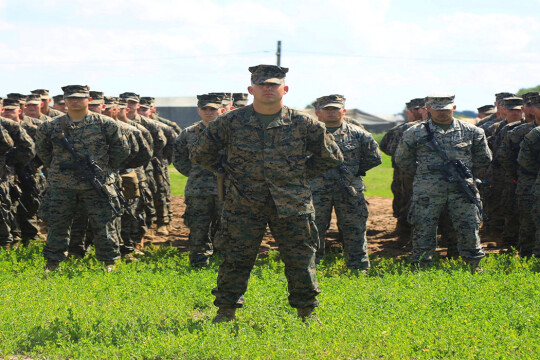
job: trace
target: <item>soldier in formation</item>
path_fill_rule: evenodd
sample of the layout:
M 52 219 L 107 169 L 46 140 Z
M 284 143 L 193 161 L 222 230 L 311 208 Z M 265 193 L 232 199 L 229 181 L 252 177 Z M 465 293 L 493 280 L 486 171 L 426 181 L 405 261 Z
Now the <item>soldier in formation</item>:
M 316 263 L 320 262 L 325 252 L 325 235 L 329 226 L 333 208 L 336 213 L 338 226 L 342 233 L 344 250 L 347 268 L 352 269 L 366 271 L 370 266 L 367 248 L 366 229 L 366 224 L 368 216 L 368 208 L 363 194 L 364 188 L 362 178 L 368 170 L 382 163 L 377 143 L 368 132 L 351 123 L 344 121 L 346 111 L 345 106 L 345 98 L 341 95 L 329 95 L 318 98 L 316 104 L 316 114 L 319 120 L 325 124 L 327 132 L 331 133 L 341 150 L 344 160 L 342 165 L 329 169 L 310 180 L 310 186 L 312 193 L 316 216 L 316 225 L 319 232 L 320 245 L 316 255 Z

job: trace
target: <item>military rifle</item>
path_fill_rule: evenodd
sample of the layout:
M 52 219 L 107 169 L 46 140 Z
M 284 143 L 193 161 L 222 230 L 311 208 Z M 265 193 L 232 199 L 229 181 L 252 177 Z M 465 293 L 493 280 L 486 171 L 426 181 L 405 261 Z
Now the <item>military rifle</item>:
M 466 196 L 478 209 L 483 219 L 488 221 L 488 217 L 483 209 L 478 190 L 476 186 L 476 180 L 470 170 L 462 160 L 450 160 L 449 158 L 435 138 L 433 133 L 429 126 L 428 122 L 423 123 L 428 134 L 428 141 L 426 145 L 432 150 L 437 152 L 443 161 L 443 165 L 429 165 L 427 169 L 440 171 L 446 181 L 450 183 L 456 183 L 460 189 Z
M 82 158 L 78 155 L 73 146 L 65 136 L 63 133 L 53 140 L 64 148 L 72 155 L 75 160 L 75 164 L 59 164 L 61 169 L 70 169 L 74 171 L 76 177 L 80 180 L 89 182 L 94 189 L 101 197 L 106 198 L 109 205 L 116 217 L 120 217 L 121 215 L 119 211 L 114 206 L 111 201 L 111 197 L 105 185 L 100 182 L 97 176 L 103 174 L 103 171 L 91 157 Z

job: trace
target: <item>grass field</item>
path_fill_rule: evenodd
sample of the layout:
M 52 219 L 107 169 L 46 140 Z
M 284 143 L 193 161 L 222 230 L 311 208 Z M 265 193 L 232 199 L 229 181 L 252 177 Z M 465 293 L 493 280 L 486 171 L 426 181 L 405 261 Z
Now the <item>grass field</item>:
M 382 155 L 383 159 L 383 163 L 377 167 L 367 172 L 367 176 L 364 178 L 366 187 L 365 196 L 376 196 L 389 198 L 393 197 L 390 187 L 393 171 L 391 164 L 391 158 L 383 153 Z M 171 165 L 169 169 L 170 174 L 172 191 L 173 195 L 184 195 L 184 189 L 187 179 L 186 177 L 181 174 Z M 385 133 L 372 134 L 378 143 L 379 143 Z
M 540 353 L 540 264 L 538 259 L 525 260 L 506 255 L 492 256 L 484 260 L 484 274 L 471 275 L 460 261 L 437 261 L 434 268 L 414 273 L 402 262 L 389 259 L 375 260 L 368 276 L 358 276 L 347 271 L 341 257 L 325 259 L 317 271 L 323 293 L 319 297 L 321 304 L 317 312 L 322 324 L 314 322 L 305 325 L 295 317 L 295 311 L 288 306 L 283 265 L 275 252 L 259 260 L 250 280 L 245 307 L 239 311 L 234 323 L 214 325 L 210 322 L 215 312 L 210 291 L 215 284 L 217 258 L 207 270 L 193 270 L 188 267 L 187 253 L 180 254 L 171 248 L 152 249 L 141 262 L 119 265 L 116 273 L 104 273 L 93 257 L 64 263 L 59 271 L 45 278 L 40 244 L 34 244 L 28 249 L 18 249 L 8 253 L 0 249 L 0 294 L 2 301 L 0 316 L 0 358 L 22 357 L 36 359 L 341 359 L 495 359 L 536 359 Z

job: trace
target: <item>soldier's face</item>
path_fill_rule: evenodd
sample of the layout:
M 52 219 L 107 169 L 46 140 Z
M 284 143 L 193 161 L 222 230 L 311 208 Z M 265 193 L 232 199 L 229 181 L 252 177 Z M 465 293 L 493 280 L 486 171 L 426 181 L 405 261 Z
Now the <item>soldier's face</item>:
M 214 108 L 209 106 L 204 106 L 206 107 L 198 108 L 197 110 L 199 115 L 204 122 L 210 122 L 215 120 L 224 110 L 223 108 L 219 109 Z
M 531 112 L 533 116 L 535 116 L 537 123 L 540 121 L 540 105 L 536 106 L 531 106 Z
M 127 114 L 136 114 L 139 108 L 140 108 L 140 104 L 138 102 L 132 101 L 128 101 L 127 104 L 127 109 L 126 107 Z
M 522 119 L 522 115 L 523 113 L 521 109 L 507 109 L 506 112 L 506 118 L 508 123 L 519 121 Z
M 247 88 L 249 93 L 254 96 L 255 101 L 268 104 L 272 104 L 281 101 L 284 95 L 288 93 L 288 86 L 281 84 L 263 83 L 265 84 L 255 84 Z
M 440 110 L 435 110 L 430 107 L 427 108 L 432 118 L 435 122 L 442 123 L 451 123 L 453 119 L 453 112 L 456 108 L 455 104 L 453 108 L 454 109 Z
M 64 104 L 66 103 L 62 104 L 55 103 L 53 106 L 56 110 L 64 112 L 68 111 L 67 110 L 67 106 Z
M 95 112 L 101 114 L 102 112 L 102 105 L 100 104 L 89 104 L 89 110 L 93 112 Z
M 38 104 L 26 104 L 24 111 L 25 115 L 35 118 L 39 118 L 41 111 L 42 103 Z
M 326 107 L 316 111 L 317 116 L 320 121 L 326 124 L 339 125 L 343 120 L 346 110 L 337 107 L 329 106 L 331 107 Z
M 19 119 L 19 115 L 22 111 L 19 109 L 7 109 L 3 108 L 2 115 L 4 117 L 14 121 L 18 121 Z
M 91 98 L 75 97 L 69 97 L 64 99 L 66 105 L 68 110 L 77 111 L 88 109 L 89 102 L 91 101 Z
M 137 110 L 137 112 L 141 115 L 146 117 L 150 117 L 152 114 L 152 112 L 150 108 L 143 107 L 139 107 Z

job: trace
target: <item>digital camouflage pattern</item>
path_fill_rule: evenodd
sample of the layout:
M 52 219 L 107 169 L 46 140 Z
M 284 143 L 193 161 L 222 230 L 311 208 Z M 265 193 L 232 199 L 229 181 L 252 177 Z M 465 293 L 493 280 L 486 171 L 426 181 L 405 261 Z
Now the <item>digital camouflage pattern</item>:
M 112 119 L 102 115 L 89 112 L 83 121 L 73 122 L 67 114 L 40 125 L 37 135 L 37 152 L 47 169 L 48 195 L 48 237 L 43 252 L 47 260 L 64 261 L 69 242 L 69 232 L 75 212 L 82 206 L 88 216 L 93 233 L 97 259 L 104 261 L 116 260 L 119 256 L 119 237 L 114 223 L 115 217 L 109 203 L 119 210 L 119 205 L 116 195 L 111 186 L 116 180 L 115 173 L 122 165 L 130 153 L 129 144 L 118 124 Z M 81 158 L 90 156 L 104 172 L 98 178 L 101 183 L 107 185 L 108 198 L 101 197 L 91 186 L 89 181 L 78 179 L 72 169 L 62 168 L 63 164 L 73 164 L 74 160 L 71 154 L 54 140 L 62 136 L 64 126 L 66 130 L 65 135 Z M 72 89 L 78 92 L 82 89 Z
M 369 261 L 367 249 L 366 228 L 366 223 L 368 215 L 368 210 L 363 193 L 364 187 L 362 177 L 369 170 L 383 162 L 376 142 L 368 132 L 350 124 L 344 122 L 337 130 L 332 133 L 336 142 L 341 149 L 348 174 L 342 174 L 338 168 L 332 168 L 310 180 L 310 186 L 312 193 L 316 216 L 315 221 L 320 236 L 320 245 L 317 251 L 317 260 L 323 257 L 325 249 L 325 235 L 330 223 L 333 207 L 335 210 L 339 229 L 342 231 L 346 264 L 349 269 L 364 269 L 369 267 Z M 352 186 L 359 196 L 353 198 L 342 186 Z
M 402 171 L 414 177 L 412 203 L 409 216 L 409 222 L 413 225 L 412 240 L 413 248 L 411 256 L 411 262 L 430 262 L 437 246 L 437 225 L 439 216 L 446 207 L 457 233 L 459 254 L 465 259 L 481 259 L 485 254 L 480 242 L 478 231 L 481 218 L 478 210 L 475 205 L 468 200 L 455 183 L 446 182 L 440 171 L 428 168 L 434 165 L 442 165 L 443 161 L 439 154 L 427 146 L 428 133 L 423 122 L 412 127 L 405 132 L 396 152 L 395 161 Z M 462 160 L 471 170 L 475 174 L 490 163 L 491 155 L 483 131 L 475 126 L 455 119 L 446 131 L 439 127 L 430 118 L 427 122 L 434 134 L 434 137 L 451 160 Z
M 173 164 L 178 171 L 188 178 L 185 189 L 185 201 L 186 207 L 184 216 L 184 222 L 190 229 L 189 240 L 190 262 L 192 266 L 203 266 L 208 264 L 209 258 L 213 253 L 213 247 L 211 238 L 210 229 L 215 228 L 221 216 L 222 204 L 218 199 L 217 180 L 215 173 L 191 162 L 190 157 L 191 151 L 206 128 L 203 122 L 199 121 L 186 129 L 178 136 L 175 143 Z
M 266 65 L 262 64 L 256 66 L 248 67 L 251 74 L 251 80 L 252 84 L 261 84 L 265 83 L 282 84 L 285 82 L 286 73 L 288 72 L 288 68 L 281 67 L 274 65 Z
M 538 160 L 540 157 L 540 127 L 534 127 L 524 138 L 521 144 L 521 148 L 518 157 L 518 163 L 525 171 L 532 175 L 533 174 L 539 174 L 540 164 Z M 536 226 L 534 247 L 532 245 L 532 253 L 536 256 L 540 256 L 540 178 L 536 175 L 535 183 L 532 188 L 532 193 L 534 196 L 534 208 L 528 210 L 533 212 L 534 220 Z
M 217 167 L 221 150 L 225 150 L 226 160 L 223 164 L 226 175 L 226 194 L 223 208 L 221 229 L 215 241 L 216 248 L 220 251 L 224 259 L 219 269 L 217 287 L 212 291 L 216 298 L 214 305 L 221 307 L 241 307 L 249 276 L 254 264 L 262 238 L 268 224 L 279 246 L 289 286 L 289 303 L 294 307 L 301 308 L 318 305 L 316 295 L 320 292 L 315 275 L 315 253 L 319 240 L 313 217 L 314 211 L 307 179 L 308 175 L 315 176 L 329 168 L 337 166 L 343 161 L 343 157 L 332 136 L 327 134 L 324 126 L 307 115 L 284 106 L 280 114 L 264 128 L 251 105 L 224 114 L 209 124 L 192 151 L 191 160 L 213 172 Z M 307 161 L 307 154 L 312 154 Z
M 521 256 L 531 256 L 534 245 L 535 231 L 536 229 L 534 221 L 533 211 L 530 210 L 535 208 L 535 200 L 533 190 L 536 178 L 536 174 L 530 172 L 519 166 L 517 159 L 519 154 L 521 142 L 530 131 L 537 126 L 535 122 L 523 124 L 519 125 L 507 133 L 505 147 L 507 150 L 502 160 L 502 164 L 507 174 L 510 174 L 516 180 L 515 192 L 517 199 L 519 218 L 519 232 L 518 249 Z

